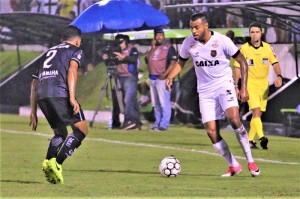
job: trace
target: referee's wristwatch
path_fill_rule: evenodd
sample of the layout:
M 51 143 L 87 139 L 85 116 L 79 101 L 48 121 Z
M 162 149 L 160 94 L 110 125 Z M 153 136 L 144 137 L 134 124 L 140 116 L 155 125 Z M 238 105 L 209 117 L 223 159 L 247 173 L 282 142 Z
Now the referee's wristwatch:
M 283 79 L 283 76 L 280 74 L 276 76 L 279 77 L 282 79 Z

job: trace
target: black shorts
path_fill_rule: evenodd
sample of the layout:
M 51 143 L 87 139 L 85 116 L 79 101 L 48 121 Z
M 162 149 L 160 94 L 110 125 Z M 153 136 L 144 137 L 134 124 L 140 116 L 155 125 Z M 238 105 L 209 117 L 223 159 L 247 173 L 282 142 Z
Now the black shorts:
M 52 98 L 47 98 L 39 100 L 38 99 L 38 104 L 40 108 L 45 116 L 52 129 L 54 129 L 60 127 L 71 125 L 81 121 L 85 120 L 85 117 L 81 108 L 80 107 L 80 112 L 76 114 L 73 113 L 73 108 L 70 103 L 69 98 L 58 97 L 54 97 Z

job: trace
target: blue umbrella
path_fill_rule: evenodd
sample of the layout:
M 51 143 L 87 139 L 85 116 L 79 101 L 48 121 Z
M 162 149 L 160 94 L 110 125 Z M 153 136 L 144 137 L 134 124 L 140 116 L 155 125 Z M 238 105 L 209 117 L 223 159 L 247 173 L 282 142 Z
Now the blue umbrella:
M 138 0 L 104 0 L 94 4 L 87 9 L 74 20 L 70 24 L 76 26 L 84 33 L 94 32 L 109 33 L 117 32 L 126 31 L 134 29 L 137 30 L 152 29 L 160 26 L 167 25 L 169 21 L 168 17 L 163 13 L 149 5 L 146 4 Z

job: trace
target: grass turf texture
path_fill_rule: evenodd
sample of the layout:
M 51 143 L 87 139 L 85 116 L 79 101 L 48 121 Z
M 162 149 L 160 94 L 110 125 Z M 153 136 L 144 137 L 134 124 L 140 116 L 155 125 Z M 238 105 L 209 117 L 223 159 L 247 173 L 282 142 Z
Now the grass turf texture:
M 214 150 L 204 130 L 194 129 L 181 126 L 172 127 L 166 132 L 149 132 L 145 126 L 139 131 L 105 130 L 106 124 L 95 123 L 94 128 L 90 130 L 89 135 L 72 157 L 68 158 L 63 165 L 64 185 L 52 185 L 45 181 L 41 167 L 41 163 L 45 156 L 49 140 L 52 136 L 52 131 L 44 119 L 39 119 L 38 133 L 33 133 L 28 125 L 28 117 L 1 114 L 1 197 L 20 198 L 44 197 L 51 198 L 77 198 L 81 197 L 92 198 L 102 197 L 107 198 L 185 198 L 199 197 L 232 198 L 299 198 L 300 188 L 300 156 L 299 152 L 300 140 L 292 138 L 269 136 L 270 143 L 269 150 L 253 150 L 253 154 L 261 171 L 261 176 L 253 178 L 247 168 L 245 159 L 237 159 L 243 166 L 243 172 L 237 176 L 229 178 L 221 178 L 220 175 L 224 173 L 227 168 L 225 161 L 222 157 L 216 155 Z M 165 178 L 160 176 L 158 169 L 161 159 L 172 154 L 181 161 L 182 170 L 177 178 Z M 233 132 L 221 131 L 235 156 L 243 156 L 242 150 L 239 145 Z M 10 133 L 6 130 L 14 131 L 16 133 Z M 273 160 L 276 162 L 270 162 L 266 160 Z M 292 162 L 298 164 L 288 164 Z

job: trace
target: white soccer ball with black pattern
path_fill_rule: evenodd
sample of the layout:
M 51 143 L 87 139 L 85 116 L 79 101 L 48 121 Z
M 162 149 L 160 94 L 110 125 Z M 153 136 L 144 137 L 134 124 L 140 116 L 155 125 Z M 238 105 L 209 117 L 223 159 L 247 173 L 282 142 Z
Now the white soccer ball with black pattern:
M 159 169 L 160 173 L 165 177 L 175 177 L 180 173 L 181 169 L 181 165 L 179 161 L 179 160 L 172 156 L 168 156 L 170 157 L 166 157 L 160 162 Z

